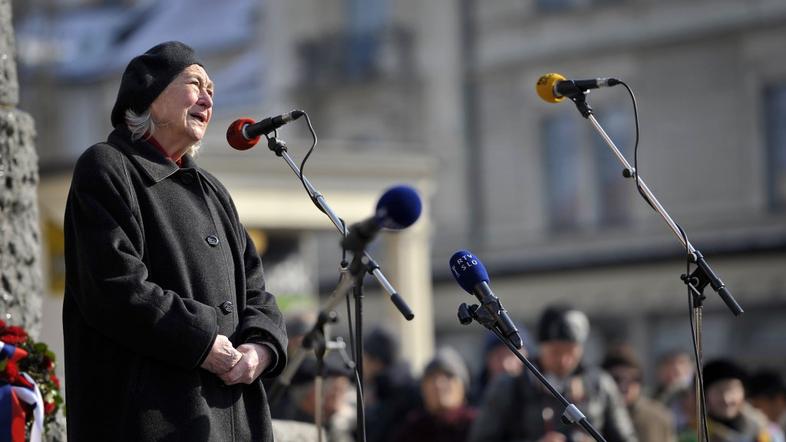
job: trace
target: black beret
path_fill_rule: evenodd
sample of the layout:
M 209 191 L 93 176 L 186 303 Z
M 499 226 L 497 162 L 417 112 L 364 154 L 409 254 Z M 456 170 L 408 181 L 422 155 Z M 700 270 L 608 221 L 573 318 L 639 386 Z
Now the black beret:
M 587 316 L 582 312 L 567 306 L 550 306 L 542 314 L 538 326 L 538 339 L 540 342 L 553 341 L 568 341 L 583 344 L 587 339 L 589 332 L 589 322 Z
M 114 127 L 125 123 L 125 111 L 130 109 L 138 113 L 143 113 L 179 73 L 192 64 L 203 66 L 191 47 L 183 43 L 175 41 L 169 41 L 155 46 L 143 54 L 136 57 L 130 61 L 123 74 L 120 85 L 117 98 L 111 113 L 111 122 Z

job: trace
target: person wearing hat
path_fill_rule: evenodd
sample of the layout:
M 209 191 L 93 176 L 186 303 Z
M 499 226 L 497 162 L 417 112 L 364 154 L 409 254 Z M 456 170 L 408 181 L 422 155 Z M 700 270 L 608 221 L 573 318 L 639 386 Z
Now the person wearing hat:
M 749 380 L 746 392 L 751 404 L 766 415 L 770 423 L 770 428 L 774 427 L 775 432 L 780 431 L 780 441 L 786 440 L 786 436 L 783 436 L 786 431 L 786 385 L 782 376 L 776 371 L 767 369 L 763 369 L 755 373 Z
M 539 344 L 534 363 L 552 385 L 581 410 L 590 422 L 604 437 L 608 442 L 631 442 L 637 440 L 631 420 L 613 379 L 605 372 L 598 368 L 584 366 L 581 362 L 584 346 L 589 334 L 589 321 L 584 313 L 567 306 L 557 305 L 546 308 L 540 318 L 537 329 Z M 565 407 L 526 369 L 518 376 L 501 375 L 489 386 L 482 403 L 479 414 L 472 428 L 469 441 L 476 442 L 507 441 L 575 442 L 593 440 L 577 425 L 566 425 L 560 420 Z
M 520 374 L 524 369 L 524 365 L 517 357 L 495 334 L 488 332 L 485 339 L 483 352 L 482 365 L 476 378 L 471 386 L 470 397 L 470 403 L 476 406 L 481 402 L 486 390 L 496 377 L 504 373 L 514 377 Z M 517 329 L 522 338 L 524 345 L 520 351 L 526 358 L 533 342 L 525 326 L 519 324 L 515 324 Z
M 123 74 L 110 120 L 114 128 L 106 140 L 87 148 L 76 164 L 66 206 L 65 222 L 66 286 L 63 304 L 68 440 L 156 441 L 161 440 L 216 441 L 273 441 L 266 394 L 258 377 L 276 375 L 285 367 L 287 340 L 283 318 L 272 295 L 266 291 L 261 261 L 224 185 L 197 164 L 193 156 L 211 120 L 213 109 L 213 83 L 192 49 L 181 42 L 165 42 L 132 59 Z
M 477 414 L 475 409 L 467 405 L 467 393 L 470 380 L 469 371 L 460 354 L 451 347 L 445 347 L 438 350 L 435 356 L 426 366 L 420 383 L 423 400 L 423 407 L 412 411 L 394 436 L 393 441 L 398 442 L 462 442 L 467 440 L 469 429 Z
M 365 419 L 366 441 L 371 442 L 390 442 L 396 428 L 400 425 L 411 411 L 420 407 L 422 403 L 418 386 L 412 376 L 408 363 L 399 357 L 399 340 L 392 330 L 384 326 L 376 326 L 364 337 L 363 348 L 363 362 Z
M 703 368 L 703 377 L 708 419 L 709 442 L 770 442 L 774 440 L 767 428 L 767 421 L 765 416 L 745 401 L 746 394 L 744 385 L 747 380 L 747 374 L 743 368 L 731 360 L 725 359 L 715 359 L 705 364 Z M 695 438 L 695 428 L 687 432 L 685 436 Z
M 353 372 L 336 352 L 330 352 L 325 355 L 321 368 L 313 355 L 305 358 L 292 379 L 289 391 L 289 401 L 279 419 L 316 424 L 317 412 L 321 410 L 320 420 L 328 441 L 333 442 L 354 442 L 356 427 L 356 392 L 350 379 Z M 317 403 L 318 398 L 315 380 L 318 375 L 322 377 L 322 385 L 320 403 Z

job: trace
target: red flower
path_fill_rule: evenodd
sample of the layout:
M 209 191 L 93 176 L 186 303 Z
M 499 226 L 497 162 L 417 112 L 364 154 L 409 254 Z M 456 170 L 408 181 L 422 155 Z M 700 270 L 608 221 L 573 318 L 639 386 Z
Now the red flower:
M 16 326 L 9 326 L 0 331 L 0 340 L 4 342 L 9 344 L 16 345 L 23 343 L 27 340 L 28 336 L 24 329 L 20 327 Z
M 54 401 L 51 402 L 48 402 L 44 403 L 44 409 L 45 415 L 49 415 L 56 410 L 56 405 Z
M 55 388 L 59 390 L 60 388 L 60 382 L 58 378 L 55 374 L 51 374 L 50 377 L 50 381 L 54 384 Z

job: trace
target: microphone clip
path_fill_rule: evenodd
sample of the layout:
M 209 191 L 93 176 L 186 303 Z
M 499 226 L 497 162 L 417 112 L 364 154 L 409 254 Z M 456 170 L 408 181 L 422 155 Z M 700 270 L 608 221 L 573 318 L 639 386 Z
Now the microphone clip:
M 274 136 L 268 138 L 268 146 L 269 150 L 273 151 L 277 156 L 282 157 L 284 152 L 287 152 L 288 150 L 286 143 L 282 140 L 280 140 Z
M 496 318 L 487 308 L 483 308 L 477 304 L 473 304 L 469 305 L 465 303 L 461 303 L 458 309 L 457 316 L 461 325 L 467 325 L 471 324 L 473 320 L 477 322 L 486 328 L 492 331 L 496 331 L 504 337 L 504 333 L 500 328 Z
M 583 91 L 583 92 L 569 96 L 569 99 L 574 102 L 581 115 L 586 119 L 588 119 L 590 115 L 593 115 L 593 110 L 589 104 L 586 100 L 586 96 L 590 91 Z

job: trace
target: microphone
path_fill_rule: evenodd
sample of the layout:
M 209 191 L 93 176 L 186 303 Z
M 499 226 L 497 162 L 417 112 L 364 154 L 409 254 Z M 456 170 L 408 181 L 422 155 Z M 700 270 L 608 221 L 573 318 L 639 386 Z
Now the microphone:
M 374 215 L 364 220 L 351 225 L 347 235 L 341 243 L 344 248 L 354 251 L 360 251 L 371 241 L 382 228 L 400 230 L 408 227 L 417 221 L 422 211 L 422 206 L 420 198 L 414 188 L 404 185 L 397 185 L 385 191 L 378 201 Z
M 303 116 L 305 112 L 301 110 L 293 110 L 287 113 L 272 117 L 266 118 L 258 122 L 248 118 L 243 118 L 236 120 L 228 126 L 226 135 L 228 143 L 234 148 L 240 150 L 246 150 L 256 145 L 262 135 L 266 135 L 280 127 Z
M 458 284 L 467 292 L 476 297 L 499 330 L 516 348 L 521 349 L 523 344 L 517 329 L 499 300 L 490 289 L 487 271 L 481 261 L 468 250 L 458 250 L 450 259 L 450 268 Z
M 566 97 L 570 98 L 583 93 L 590 89 L 595 89 L 603 87 L 611 87 L 621 83 L 617 78 L 600 78 L 584 80 L 568 80 L 560 74 L 556 73 L 549 73 L 540 77 L 536 84 L 536 90 L 538 95 L 545 101 L 551 103 L 556 103 L 561 101 Z

